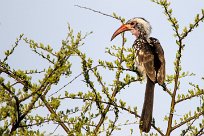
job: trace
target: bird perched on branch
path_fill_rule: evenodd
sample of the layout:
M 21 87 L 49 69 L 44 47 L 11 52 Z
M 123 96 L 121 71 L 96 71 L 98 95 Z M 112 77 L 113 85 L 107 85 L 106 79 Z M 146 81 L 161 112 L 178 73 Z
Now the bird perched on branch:
M 133 47 L 135 49 L 136 57 L 136 62 L 140 72 L 147 77 L 145 96 L 143 106 L 142 112 L 140 120 L 140 124 L 139 126 L 141 131 L 146 132 L 146 133 L 150 131 L 151 125 L 153 108 L 154 88 L 156 83 L 161 84 L 159 85 L 164 85 L 165 75 L 165 63 L 164 52 L 160 43 L 156 38 L 150 37 L 151 30 L 151 26 L 149 22 L 143 18 L 137 17 L 132 19 L 131 19 L 121 26 L 120 28 L 116 30 L 111 39 L 112 40 L 118 35 L 123 32 L 128 31 L 129 31 L 137 38 L 134 42 Z

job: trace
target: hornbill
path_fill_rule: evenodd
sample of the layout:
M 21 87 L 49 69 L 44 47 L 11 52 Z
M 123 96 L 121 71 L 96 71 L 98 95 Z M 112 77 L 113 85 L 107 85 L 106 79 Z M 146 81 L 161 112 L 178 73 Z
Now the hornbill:
M 116 30 L 111 39 L 112 40 L 118 35 L 123 32 L 128 31 L 129 31 L 137 38 L 134 42 L 133 47 L 135 51 L 136 58 L 136 62 L 138 69 L 142 74 L 142 75 L 147 77 L 146 88 L 143 106 L 139 127 L 141 131 L 146 132 L 146 133 L 150 131 L 151 125 L 153 108 L 154 88 L 156 83 L 157 83 L 163 86 L 164 85 L 165 75 L 165 63 L 164 52 L 160 43 L 156 38 L 150 37 L 151 30 L 151 26 L 149 22 L 145 19 L 140 17 L 136 17 L 136 18 L 131 19 L 124 24 L 118 29 Z

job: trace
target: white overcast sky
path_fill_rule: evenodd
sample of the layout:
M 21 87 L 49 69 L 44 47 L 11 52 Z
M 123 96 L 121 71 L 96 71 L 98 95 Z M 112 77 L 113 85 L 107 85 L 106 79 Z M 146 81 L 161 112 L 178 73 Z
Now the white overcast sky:
M 11 48 L 19 34 L 24 33 L 26 37 L 45 44 L 49 44 L 54 48 L 59 48 L 62 39 L 66 38 L 67 28 L 67 23 L 69 23 L 75 32 L 81 31 L 83 33 L 93 31 L 93 34 L 89 36 L 85 40 L 85 45 L 80 49 L 87 53 L 87 56 L 93 58 L 97 62 L 98 59 L 109 60 L 109 56 L 105 52 L 105 48 L 115 44 L 120 46 L 121 38 L 119 36 L 110 43 L 110 39 L 114 31 L 120 26 L 119 22 L 109 17 L 104 16 L 73 6 L 76 4 L 98 10 L 111 15 L 114 12 L 123 17 L 127 20 L 134 17 L 145 17 L 151 24 L 153 29 L 151 36 L 159 39 L 165 51 L 166 63 L 166 68 L 167 74 L 173 74 L 174 70 L 173 62 L 175 58 L 175 54 L 177 47 L 170 24 L 168 23 L 161 7 L 149 0 L 128 0 L 124 1 L 108 0 L 99 1 L 95 0 L 60 0 L 56 1 L 52 0 L 37 0 L 33 1 L 27 0 L 0 0 L 0 59 L 4 58 L 4 51 Z M 185 41 L 186 45 L 182 59 L 183 70 L 193 72 L 198 76 L 182 82 L 182 89 L 186 91 L 189 82 L 199 83 L 202 87 L 200 78 L 204 76 L 204 52 L 203 36 L 204 30 L 204 24 L 201 24 L 199 28 L 192 32 Z M 204 8 L 204 0 L 171 0 L 174 15 L 178 20 L 182 28 L 192 22 L 196 13 L 200 13 L 202 8 Z M 39 58 L 35 55 L 31 55 L 29 49 L 24 46 L 20 46 L 8 62 L 13 68 L 29 69 L 43 67 L 43 63 L 39 63 Z M 143 100 L 145 84 L 136 83 L 132 85 L 117 96 L 125 101 L 127 101 L 128 105 L 139 107 L 140 113 Z M 154 110 L 154 116 L 157 120 L 157 124 L 162 128 L 166 127 L 166 122 L 163 122 L 164 115 L 167 115 L 169 110 L 164 107 L 169 106 L 170 102 L 166 94 L 162 91 L 161 87 L 156 86 L 157 91 L 155 95 Z M 198 104 L 197 102 L 189 103 L 181 106 L 177 113 L 178 114 L 182 114 L 181 110 L 185 110 L 185 106 L 194 108 L 194 104 Z M 126 45 L 130 48 L 135 38 L 129 33 L 127 33 L 128 42 Z M 73 64 L 75 76 L 80 73 L 80 68 Z M 76 88 L 80 88 L 77 83 L 74 83 Z M 138 126 L 131 126 L 137 130 L 138 132 Z M 109 75 L 103 75 L 108 79 Z M 60 134 L 64 134 L 62 130 Z M 121 131 L 125 133 L 127 131 Z

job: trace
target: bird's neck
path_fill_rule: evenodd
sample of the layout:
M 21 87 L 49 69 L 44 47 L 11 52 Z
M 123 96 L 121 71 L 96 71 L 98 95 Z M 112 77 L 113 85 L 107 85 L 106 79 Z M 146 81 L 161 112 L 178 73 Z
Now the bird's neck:
M 145 42 L 149 43 L 150 41 L 149 37 L 144 36 L 140 35 L 135 41 L 142 42 L 143 43 L 147 43 Z

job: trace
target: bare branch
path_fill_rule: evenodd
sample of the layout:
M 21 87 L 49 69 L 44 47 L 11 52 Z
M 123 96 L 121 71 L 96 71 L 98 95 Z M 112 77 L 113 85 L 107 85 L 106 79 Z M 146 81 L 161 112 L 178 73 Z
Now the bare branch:
M 166 86 L 166 84 L 162 84 L 164 85 L 160 85 L 162 86 L 164 91 L 166 91 L 172 98 L 172 93 Z
M 122 20 L 114 16 L 104 13 L 100 11 L 96 10 L 86 7 L 78 5 L 74 5 L 77 7 L 81 8 L 92 11 L 99 14 L 109 17 L 113 18 L 120 21 L 121 23 L 122 21 Z
M 162 136 L 165 136 L 165 134 L 157 127 L 153 124 L 150 125 Z

